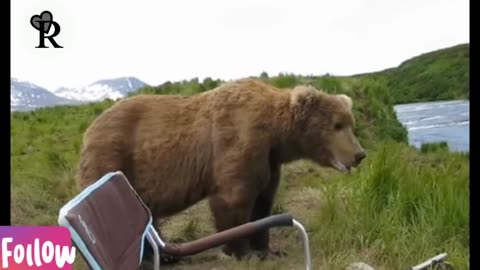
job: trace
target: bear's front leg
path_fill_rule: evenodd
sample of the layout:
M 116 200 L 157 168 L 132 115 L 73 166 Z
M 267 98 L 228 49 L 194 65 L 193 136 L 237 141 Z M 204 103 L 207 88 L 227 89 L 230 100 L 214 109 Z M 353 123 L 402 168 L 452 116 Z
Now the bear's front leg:
M 254 202 L 251 195 L 252 191 L 248 191 L 246 187 L 240 184 L 237 186 L 225 188 L 210 198 L 210 205 L 215 221 L 216 228 L 218 232 L 222 231 L 247 223 L 249 220 Z M 229 242 L 223 247 L 223 252 L 228 255 L 240 259 L 244 257 L 249 251 L 249 243 L 248 239 L 240 239 Z
M 270 170 L 269 181 L 267 185 L 264 190 L 260 193 L 255 202 L 252 212 L 250 220 L 254 221 L 270 216 L 272 213 L 272 209 L 274 202 L 275 196 L 278 186 L 280 179 L 280 165 L 275 163 L 270 164 Z M 264 257 L 271 254 L 276 255 L 283 255 L 279 252 L 274 252 L 270 250 L 269 243 L 270 236 L 269 235 L 269 230 L 266 230 L 254 235 L 250 239 L 250 248 L 258 252 L 260 257 Z

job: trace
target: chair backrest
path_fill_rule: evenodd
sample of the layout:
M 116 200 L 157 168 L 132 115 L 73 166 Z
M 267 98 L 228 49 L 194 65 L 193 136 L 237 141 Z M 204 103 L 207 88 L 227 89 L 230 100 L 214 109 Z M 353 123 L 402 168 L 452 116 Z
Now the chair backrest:
M 86 188 L 61 208 L 58 220 L 59 224 L 67 227 L 70 231 L 74 243 L 92 269 L 126 269 L 138 269 L 142 259 L 144 243 L 152 223 L 152 219 L 150 211 L 141 200 L 124 175 L 120 172 L 113 172 L 107 174 L 91 185 Z

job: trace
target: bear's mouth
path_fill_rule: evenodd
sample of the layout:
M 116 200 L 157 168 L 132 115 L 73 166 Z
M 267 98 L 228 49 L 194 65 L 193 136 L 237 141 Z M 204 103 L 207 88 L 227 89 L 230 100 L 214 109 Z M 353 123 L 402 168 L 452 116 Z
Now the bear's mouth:
M 345 173 L 349 173 L 351 169 L 351 166 L 347 166 L 343 164 L 343 163 L 335 159 L 331 162 L 333 167 L 338 170 Z

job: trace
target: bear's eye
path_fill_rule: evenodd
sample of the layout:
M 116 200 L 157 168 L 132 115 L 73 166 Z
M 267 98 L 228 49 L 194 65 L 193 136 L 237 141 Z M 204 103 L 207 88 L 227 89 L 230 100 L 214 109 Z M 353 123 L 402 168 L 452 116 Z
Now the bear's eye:
M 343 124 L 341 123 L 335 123 L 334 128 L 335 130 L 339 130 L 343 129 Z

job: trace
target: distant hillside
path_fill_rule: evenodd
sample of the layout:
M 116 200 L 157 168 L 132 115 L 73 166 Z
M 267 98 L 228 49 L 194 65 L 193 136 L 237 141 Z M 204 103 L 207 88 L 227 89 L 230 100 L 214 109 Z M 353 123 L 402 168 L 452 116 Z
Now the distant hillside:
M 351 79 L 371 79 L 381 83 L 385 90 L 389 92 L 390 98 L 393 104 L 460 99 L 469 99 L 469 44 L 462 44 L 422 54 L 402 62 L 399 66 L 376 72 L 359 74 L 348 76 L 306 76 L 282 74 L 274 78 L 269 78 L 267 73 L 261 73 L 260 78 L 272 82 L 279 87 L 290 87 L 299 83 L 312 83 L 331 91 L 341 90 L 339 82 Z M 144 87 L 139 90 L 140 93 L 162 94 L 173 93 L 191 94 L 201 92 L 213 88 L 223 82 L 219 80 L 213 80 L 207 77 L 202 83 L 195 78 L 189 81 L 185 80 L 174 83 L 169 82 L 153 87 Z M 139 92 L 130 92 L 134 95 Z M 318 85 L 319 80 L 322 84 Z
M 455 46 L 438 50 L 420 55 L 403 62 L 398 67 L 389 69 L 379 72 L 367 74 L 361 74 L 353 77 L 366 76 L 381 76 L 387 79 L 387 86 L 395 103 L 403 103 L 444 100 L 461 99 L 469 99 L 469 44 L 461 44 Z

